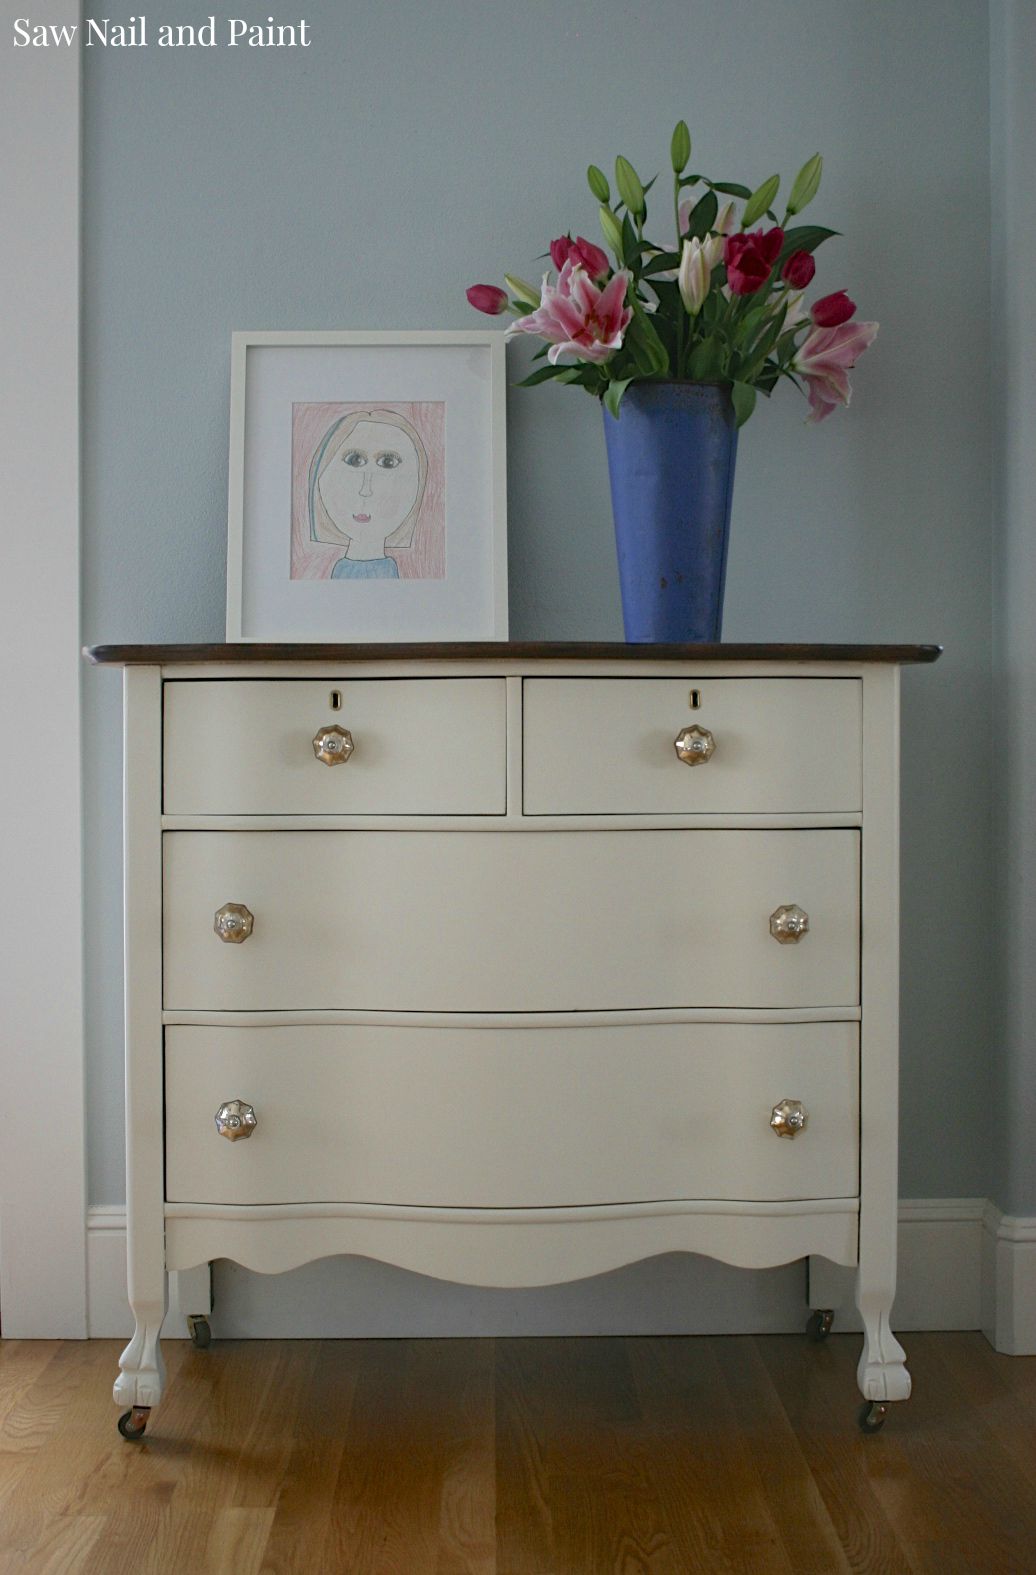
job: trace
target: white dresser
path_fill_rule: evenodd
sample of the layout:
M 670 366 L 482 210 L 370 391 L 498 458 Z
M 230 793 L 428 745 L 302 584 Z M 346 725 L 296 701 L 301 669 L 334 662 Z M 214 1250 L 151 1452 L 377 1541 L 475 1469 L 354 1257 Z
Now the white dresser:
M 935 658 L 938 647 L 672 647 L 498 645 L 422 647 L 101 647 L 92 658 L 125 666 L 125 881 L 129 1288 L 137 1325 L 115 1386 L 124 1437 L 140 1438 L 164 1385 L 159 1340 L 168 1275 L 224 1258 L 271 1273 L 331 1254 L 363 1254 L 436 1277 L 489 1286 L 529 1286 L 579 1278 L 676 1249 L 756 1268 L 811 1257 L 854 1267 L 865 1339 L 859 1369 L 862 1426 L 873 1431 L 911 1384 L 889 1322 L 896 1268 L 898 1023 L 898 666 Z M 811 1326 L 822 1337 L 831 1316 L 821 1307 Z

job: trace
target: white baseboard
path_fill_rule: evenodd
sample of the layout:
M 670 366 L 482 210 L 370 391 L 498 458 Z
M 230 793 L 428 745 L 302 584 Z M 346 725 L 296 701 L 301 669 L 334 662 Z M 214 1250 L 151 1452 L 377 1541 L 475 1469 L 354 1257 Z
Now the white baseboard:
M 669 1255 L 587 1281 L 530 1291 L 486 1290 L 431 1280 L 365 1259 L 329 1259 L 281 1276 L 256 1275 L 227 1262 L 216 1265 L 213 1333 L 233 1338 L 439 1336 L 646 1333 L 780 1333 L 801 1330 L 807 1298 L 804 1268 L 800 1263 L 769 1271 L 747 1271 L 685 1255 Z M 900 1331 L 983 1329 L 997 1349 L 1011 1354 L 1036 1354 L 1036 1219 L 1005 1217 L 983 1199 L 902 1200 L 900 1208 L 898 1289 L 892 1324 Z M 90 1336 L 127 1337 L 133 1328 L 126 1297 L 124 1208 L 95 1207 L 88 1216 L 88 1324 Z M 852 1305 L 852 1274 L 816 1259 L 809 1303 L 839 1307 L 837 1328 L 859 1328 Z M 208 1311 L 208 1283 L 203 1270 L 173 1278 L 166 1337 L 186 1336 L 185 1313 Z
M 982 1329 L 997 1351 L 1010 1355 L 1036 1355 L 1036 1218 L 1004 1215 L 990 1202 L 985 1208 L 983 1220 L 983 1284 Z

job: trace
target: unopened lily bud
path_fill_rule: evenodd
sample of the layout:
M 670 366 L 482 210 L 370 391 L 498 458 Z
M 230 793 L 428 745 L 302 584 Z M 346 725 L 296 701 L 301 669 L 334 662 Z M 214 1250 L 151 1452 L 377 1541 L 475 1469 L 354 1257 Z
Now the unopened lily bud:
M 711 279 L 711 271 L 702 242 L 695 237 L 684 242 L 677 280 L 681 298 L 688 313 L 695 316 L 699 313 L 709 290 Z
M 530 305 L 538 307 L 541 301 L 541 294 L 536 288 L 519 277 L 505 274 L 504 279 L 511 293 L 518 299 Z

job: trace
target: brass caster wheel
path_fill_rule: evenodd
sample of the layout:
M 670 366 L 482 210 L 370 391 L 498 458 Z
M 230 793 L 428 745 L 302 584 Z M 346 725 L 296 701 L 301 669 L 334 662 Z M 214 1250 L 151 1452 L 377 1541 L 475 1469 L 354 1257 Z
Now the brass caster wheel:
M 888 1410 L 888 1402 L 866 1402 L 860 1407 L 857 1415 L 858 1425 L 863 1432 L 869 1434 L 876 1433 L 882 1429 L 887 1418 Z
M 833 1323 L 834 1314 L 832 1310 L 814 1310 L 808 1320 L 806 1326 L 806 1334 L 810 1341 L 817 1343 L 824 1341 L 830 1333 Z
M 143 1438 L 146 1428 L 150 1413 L 150 1407 L 134 1407 L 121 1415 L 118 1420 L 118 1430 L 122 1437 L 131 1441 L 137 1441 Z
M 188 1315 L 187 1321 L 191 1342 L 198 1349 L 207 1349 L 211 1343 L 211 1329 L 207 1319 L 203 1316 L 194 1316 Z

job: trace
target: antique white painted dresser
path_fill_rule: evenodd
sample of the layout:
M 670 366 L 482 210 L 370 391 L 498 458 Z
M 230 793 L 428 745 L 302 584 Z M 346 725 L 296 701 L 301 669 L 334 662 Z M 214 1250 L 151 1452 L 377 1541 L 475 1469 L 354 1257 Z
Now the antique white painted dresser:
M 898 1000 L 898 691 L 900 663 L 935 659 L 938 647 L 501 646 L 100 647 L 92 659 L 125 665 L 125 914 L 129 1289 L 137 1325 L 114 1388 L 124 1437 L 140 1437 L 161 1395 L 166 1276 L 223 1257 L 271 1273 L 331 1254 L 365 1254 L 433 1276 L 491 1286 L 527 1286 L 588 1276 L 655 1254 L 682 1249 L 757 1268 L 812 1257 L 854 1267 L 865 1336 L 858 1374 L 867 1431 L 910 1389 L 903 1351 L 889 1328 L 896 1264 Z M 822 1306 L 812 1320 L 815 1335 L 831 1326 Z

